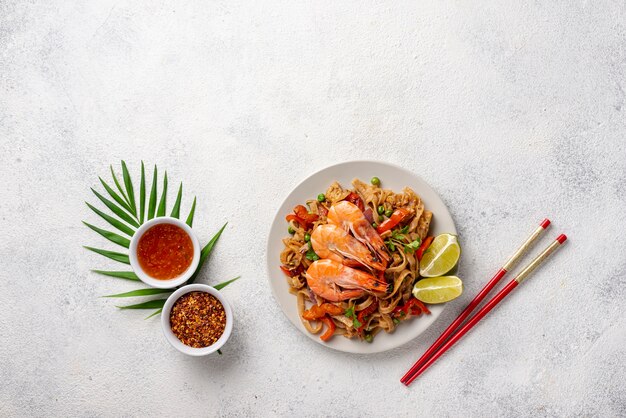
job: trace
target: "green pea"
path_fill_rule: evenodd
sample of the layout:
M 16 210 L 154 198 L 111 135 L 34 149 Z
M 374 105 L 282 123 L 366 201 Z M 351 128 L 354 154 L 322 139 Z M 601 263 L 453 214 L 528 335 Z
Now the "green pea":
M 385 211 L 385 216 L 390 217 L 391 217 L 391 216 L 393 213 L 394 212 L 390 209 Z
M 311 238 L 310 234 L 308 233 L 306 233 L 304 237 L 305 242 L 309 242 Z
M 373 228 L 377 228 L 378 226 L 379 225 L 375 222 L 373 222 L 372 225 Z
M 378 223 L 382 223 L 384 220 L 383 216 L 379 216 L 378 221 L 380 222 Z
M 383 205 L 379 205 L 377 209 L 378 214 L 381 215 L 385 213 L 385 209 Z
M 379 186 L 381 182 L 379 178 L 377 177 L 372 177 L 371 182 L 372 185 Z
M 288 229 L 289 234 L 293 235 L 295 232 L 295 231 L 290 225 Z
M 320 202 L 324 202 L 325 200 L 325 196 L 322 192 L 321 194 L 318 194 L 317 199 Z
M 369 343 L 371 343 L 373 340 L 373 336 L 370 334 L 366 334 L 364 337 L 365 341 Z

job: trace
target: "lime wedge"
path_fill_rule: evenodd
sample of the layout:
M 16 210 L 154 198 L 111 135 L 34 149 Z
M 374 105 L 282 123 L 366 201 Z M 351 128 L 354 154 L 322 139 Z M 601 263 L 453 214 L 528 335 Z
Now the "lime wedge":
M 435 304 L 447 302 L 456 298 L 462 294 L 463 288 L 462 280 L 455 276 L 442 276 L 440 277 L 430 278 L 419 280 L 415 285 L 412 292 L 417 299 L 423 302 L 431 304 Z
M 456 236 L 451 234 L 441 234 L 436 237 L 424 253 L 420 262 L 420 275 L 423 277 L 435 277 L 444 275 L 454 268 L 460 258 L 461 249 Z

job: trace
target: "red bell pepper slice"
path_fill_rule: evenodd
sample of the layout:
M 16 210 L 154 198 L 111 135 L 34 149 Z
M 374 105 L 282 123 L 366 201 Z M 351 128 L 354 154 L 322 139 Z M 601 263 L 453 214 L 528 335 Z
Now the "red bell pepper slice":
M 376 301 L 375 301 L 366 308 L 359 312 L 357 316 L 357 320 L 362 324 L 358 329 L 358 332 L 362 332 L 365 327 L 366 318 L 375 312 L 378 306 L 378 302 Z
M 294 208 L 294 214 L 290 214 L 286 216 L 286 221 L 292 221 L 292 220 L 296 222 L 306 229 L 309 229 L 312 224 L 319 219 L 319 215 L 309 213 L 303 205 L 299 205 Z
M 358 194 L 354 192 L 351 192 L 343 199 L 356 205 L 362 212 L 365 210 L 363 201 L 362 200 Z
M 431 244 L 434 238 L 435 237 L 430 236 L 425 239 L 416 252 L 416 256 L 419 262 L 420 261 L 421 261 L 423 255 L 426 250 Z
M 324 341 L 328 341 L 334 334 L 336 327 L 336 326 L 332 319 L 327 315 L 322 318 L 321 317 L 321 321 L 327 325 L 327 329 L 326 330 L 320 337 L 320 339 Z
M 430 314 L 430 312 L 426 306 L 420 301 L 413 297 L 411 297 L 403 306 L 397 306 L 394 310 L 392 315 L 397 316 L 405 317 L 409 315 L 419 315 L 423 312 L 424 313 Z
M 390 218 L 381 223 L 378 227 L 377 230 L 378 233 L 381 234 L 393 228 L 405 219 L 411 213 L 408 209 L 404 208 L 397 208 L 393 213 Z

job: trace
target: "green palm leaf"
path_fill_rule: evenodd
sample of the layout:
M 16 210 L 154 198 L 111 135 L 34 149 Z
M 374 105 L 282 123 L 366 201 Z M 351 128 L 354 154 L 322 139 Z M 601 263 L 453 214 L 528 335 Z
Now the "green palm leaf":
M 82 222 L 91 229 L 107 239 L 123 247 L 128 248 L 130 244 L 130 240 L 112 232 L 108 231 L 102 229 L 92 225 L 84 221 Z
M 188 216 L 186 222 L 189 227 L 192 227 L 194 215 L 195 214 L 196 202 L 196 197 L 194 197 L 192 207 Z
M 131 178 L 125 162 L 122 160 L 121 162 L 124 182 L 129 202 L 133 215 L 137 218 L 136 205 L 134 195 L 134 190 Z
M 152 300 L 145 302 L 137 304 L 122 306 L 115 306 L 121 309 L 152 309 L 161 308 L 163 307 L 166 300 L 167 299 L 155 299 L 157 300 Z
M 158 309 L 153 313 L 145 318 L 144 319 L 146 320 L 151 318 L 161 313 L 163 309 L 161 308 L 159 309 Z
M 149 220 L 154 218 L 156 206 L 157 194 L 157 167 L 155 164 L 154 168 L 152 185 L 149 200 L 149 204 L 147 218 Z
M 146 192 L 145 185 L 145 173 L 144 164 L 142 160 L 141 164 L 141 168 L 140 191 L 140 200 L 139 205 L 140 203 L 139 224 L 143 224 L 144 220 L 145 210 L 145 196 Z
M 183 186 L 181 181 L 179 188 L 176 200 L 173 208 L 170 216 L 178 219 L 180 215 L 180 209 L 182 197 L 182 190 Z
M 91 270 L 92 272 L 103 275 L 122 279 L 136 281 L 140 281 L 140 280 L 134 272 L 130 271 L 115 271 L 95 270 Z
M 135 227 L 139 227 L 139 225 L 131 216 L 118 206 L 111 201 L 107 199 L 91 187 L 92 192 L 98 197 L 98 199 L 101 201 L 115 214 L 123 220 L 128 223 Z
M 121 206 L 130 213 L 132 213 L 130 206 L 128 206 L 127 202 L 118 195 L 100 176 L 99 179 L 101 183 L 110 196 Z
M 165 293 L 171 293 L 174 291 L 171 289 L 143 288 L 145 289 L 140 289 L 123 293 L 117 294 L 102 296 L 108 298 L 122 298 L 129 297 L 146 296 Z
M 122 263 L 129 264 L 130 264 L 129 256 L 125 254 L 110 251 L 86 246 L 84 246 L 84 248 L 97 253 L 111 259 Z
M 93 206 L 86 202 L 85 202 L 89 208 L 93 210 L 97 214 L 110 224 L 122 232 L 123 232 L 130 236 L 134 235 L 134 230 L 125 224 L 110 216 L 104 213 Z
M 240 278 L 240 276 L 239 276 L 232 279 L 218 284 L 214 286 L 213 286 L 216 290 L 220 290 L 228 285 L 232 283 Z
M 112 165 L 109 167 L 114 181 L 114 183 L 124 199 L 129 206 L 129 210 L 130 208 L 130 203 L 127 196 L 121 186 L 113 169 Z M 132 213 L 132 208 L 131 211 Z
M 156 216 L 159 217 L 165 216 L 166 207 L 167 191 L 167 187 L 168 183 L 167 178 L 167 172 L 165 172 L 164 176 L 163 189 Z
M 197 269 L 186 283 L 186 284 L 193 283 L 198 275 L 209 254 L 210 254 L 216 242 L 217 242 L 228 223 L 225 223 L 223 226 L 213 237 L 201 251 L 201 255 Z

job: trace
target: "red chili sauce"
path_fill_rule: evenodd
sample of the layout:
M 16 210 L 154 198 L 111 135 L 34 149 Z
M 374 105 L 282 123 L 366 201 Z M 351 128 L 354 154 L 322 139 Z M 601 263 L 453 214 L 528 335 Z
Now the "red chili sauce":
M 137 257 L 140 265 L 146 274 L 156 279 L 163 280 L 172 279 L 179 276 L 186 271 L 192 262 L 194 250 L 191 238 L 183 229 L 175 225 L 163 223 L 165 224 L 158 224 L 150 228 L 143 234 L 139 240 L 137 248 Z

